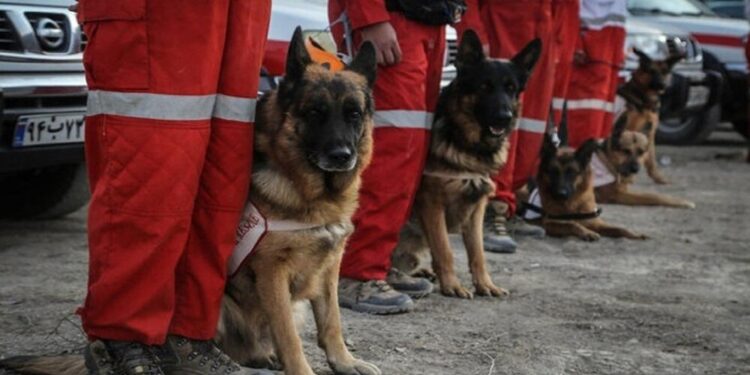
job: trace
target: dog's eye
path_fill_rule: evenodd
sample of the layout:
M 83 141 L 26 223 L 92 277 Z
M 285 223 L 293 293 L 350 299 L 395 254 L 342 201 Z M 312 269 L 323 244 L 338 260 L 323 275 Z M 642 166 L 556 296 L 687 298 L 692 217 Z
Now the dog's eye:
M 359 111 L 355 111 L 357 110 L 353 111 L 349 111 L 346 115 L 348 121 L 351 122 L 356 122 L 360 121 L 362 117 L 362 113 Z

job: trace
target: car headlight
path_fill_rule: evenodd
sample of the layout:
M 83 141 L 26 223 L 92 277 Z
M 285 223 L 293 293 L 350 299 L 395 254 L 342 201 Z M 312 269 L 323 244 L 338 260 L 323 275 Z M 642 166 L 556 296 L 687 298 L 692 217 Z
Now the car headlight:
M 635 49 L 642 51 L 654 60 L 666 60 L 670 55 L 670 51 L 667 42 L 667 36 L 660 34 L 635 34 L 627 36 L 625 44 L 627 62 L 638 62 L 639 58 L 634 52 Z

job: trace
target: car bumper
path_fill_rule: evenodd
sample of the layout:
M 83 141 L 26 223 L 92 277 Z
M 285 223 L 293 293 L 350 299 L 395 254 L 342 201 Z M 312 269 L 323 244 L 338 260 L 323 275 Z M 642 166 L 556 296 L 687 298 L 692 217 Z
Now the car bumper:
M 0 74 L 0 172 L 10 172 L 50 166 L 82 162 L 84 159 L 83 142 L 65 144 L 18 148 L 12 146 L 16 123 L 20 116 L 42 114 L 86 113 L 86 83 L 83 73 L 57 73 L 55 74 L 35 74 L 31 76 L 17 74 L 11 75 Z

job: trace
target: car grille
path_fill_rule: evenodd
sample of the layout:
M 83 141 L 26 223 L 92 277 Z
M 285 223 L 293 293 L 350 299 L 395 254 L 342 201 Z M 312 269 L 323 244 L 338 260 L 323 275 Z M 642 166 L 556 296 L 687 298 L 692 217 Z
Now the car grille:
M 65 15 L 57 13 L 26 13 L 27 18 L 34 31 L 40 47 L 44 52 L 59 53 L 66 52 L 69 48 L 71 32 L 71 28 Z M 57 30 L 61 31 L 60 36 L 47 36 L 40 34 L 40 22 L 50 26 L 47 28 L 52 28 L 52 25 L 57 25 Z
M 446 65 L 454 65 L 458 50 L 457 40 L 455 39 L 450 39 L 448 40 L 447 41 L 447 51 L 448 55 L 446 63 Z
M 0 51 L 17 52 L 22 51 L 22 47 L 20 42 L 6 13 L 1 11 L 0 12 Z

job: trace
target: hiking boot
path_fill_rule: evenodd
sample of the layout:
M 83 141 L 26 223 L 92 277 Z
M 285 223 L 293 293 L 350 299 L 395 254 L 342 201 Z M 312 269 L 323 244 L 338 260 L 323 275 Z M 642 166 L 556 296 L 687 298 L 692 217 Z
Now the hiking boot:
M 211 341 L 193 340 L 179 336 L 169 335 L 165 344 L 159 349 L 159 355 L 165 375 L 206 375 L 210 374 L 223 375 L 261 375 L 274 374 L 270 371 L 251 369 L 242 367 L 224 353 Z
M 88 375 L 165 375 L 159 365 L 159 360 L 154 353 L 152 348 L 146 345 L 134 342 L 112 341 L 102 341 L 99 340 L 89 343 L 84 352 L 85 365 L 88 371 Z
M 530 224 L 520 217 L 516 215 L 514 216 L 506 222 L 506 227 L 509 233 L 514 236 L 521 236 L 539 239 L 546 237 L 546 232 L 542 227 Z
M 391 268 L 386 279 L 387 283 L 394 289 L 407 295 L 412 298 L 417 299 L 422 298 L 430 294 L 433 289 L 433 284 L 427 279 L 419 277 L 413 277 L 395 268 Z
M 515 253 L 518 244 L 510 237 L 506 226 L 507 220 L 506 215 L 508 207 L 503 201 L 491 200 L 487 206 L 484 218 L 483 229 L 483 239 L 485 251 L 499 253 Z
M 347 278 L 340 278 L 338 290 L 339 298 L 339 305 L 344 308 L 348 308 L 355 311 L 359 312 L 382 315 L 404 313 L 413 310 L 414 306 L 413 300 L 407 295 L 393 289 L 387 282 L 380 280 L 361 281 Z

